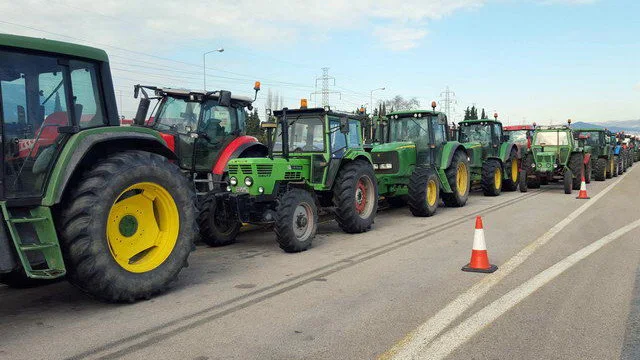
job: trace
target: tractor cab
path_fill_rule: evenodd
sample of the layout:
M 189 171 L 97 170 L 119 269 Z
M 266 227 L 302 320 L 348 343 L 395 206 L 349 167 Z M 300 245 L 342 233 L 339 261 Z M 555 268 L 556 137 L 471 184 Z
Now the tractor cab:
M 533 125 L 526 125 L 504 126 L 503 129 L 504 133 L 509 136 L 510 141 L 515 143 L 522 148 L 530 148 L 534 130 L 535 128 L 535 124 Z
M 207 92 L 136 85 L 135 96 L 143 95 L 133 124 L 148 126 L 160 132 L 170 148 L 174 151 L 178 158 L 179 166 L 184 170 L 192 173 L 199 195 L 203 195 L 214 188 L 216 182 L 223 183 L 226 178 L 226 167 L 229 159 L 248 154 L 255 156 L 266 155 L 266 148 L 254 137 L 245 135 L 247 109 L 251 110 L 254 99 L 245 96 L 233 95 L 228 91 Z M 151 99 L 157 101 L 151 117 L 146 117 Z M 254 88 L 256 95 L 261 86 L 257 81 Z
M 465 120 L 459 123 L 458 140 L 460 143 L 465 144 L 465 147 L 473 150 L 474 155 L 480 156 L 483 158 L 489 156 L 498 156 L 500 145 L 504 142 L 509 140 L 509 136 L 504 134 L 501 122 L 496 120 L 483 119 L 479 120 Z

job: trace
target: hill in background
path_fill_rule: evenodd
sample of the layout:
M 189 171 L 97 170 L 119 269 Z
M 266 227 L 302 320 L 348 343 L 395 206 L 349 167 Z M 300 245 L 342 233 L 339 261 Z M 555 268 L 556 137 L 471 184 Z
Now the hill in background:
M 577 122 L 572 124 L 572 127 L 585 127 L 606 128 L 613 132 L 618 132 L 623 131 L 626 133 L 636 134 L 640 134 L 640 120 L 628 120 L 626 121 L 618 121 L 596 122 Z

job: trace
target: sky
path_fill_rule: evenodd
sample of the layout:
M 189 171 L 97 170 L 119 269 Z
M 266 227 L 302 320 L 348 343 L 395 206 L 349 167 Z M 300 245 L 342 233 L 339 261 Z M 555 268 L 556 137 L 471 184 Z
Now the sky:
M 407 98 L 416 97 L 425 109 L 435 99 L 442 109 L 442 93 L 447 87 L 455 93 L 456 103 L 451 120 L 459 121 L 465 108 L 474 104 L 490 113 L 497 112 L 504 123 L 563 123 L 570 118 L 575 121 L 640 120 L 640 0 L 377 0 L 323 1 L 169 0 L 139 1 L 105 0 L 24 0 L 0 2 L 0 32 L 62 40 L 102 48 L 109 54 L 120 113 L 129 118 L 135 113 L 137 102 L 133 97 L 133 84 L 196 89 L 203 89 L 203 53 L 220 48 L 225 51 L 206 54 L 207 90 L 231 90 L 234 94 L 253 95 L 253 82 L 259 79 L 263 87 L 254 106 L 264 115 L 268 91 L 282 97 L 284 106 L 298 107 L 300 98 L 308 98 L 310 105 L 321 105 L 321 85 L 322 67 L 329 67 L 331 90 L 330 107 L 349 111 L 399 95 Z

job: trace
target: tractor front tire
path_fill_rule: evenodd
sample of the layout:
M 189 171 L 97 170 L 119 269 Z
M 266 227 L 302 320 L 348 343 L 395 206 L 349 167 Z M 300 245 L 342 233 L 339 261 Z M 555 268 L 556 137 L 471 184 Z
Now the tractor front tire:
M 418 217 L 428 217 L 434 215 L 437 209 L 440 189 L 439 188 L 439 182 L 437 174 L 432 169 L 426 168 L 416 168 L 410 178 L 408 189 L 409 193 L 409 207 L 412 214 Z
M 197 220 L 202 241 L 208 245 L 213 247 L 229 245 L 234 242 L 239 232 L 242 225 L 236 217 L 230 217 L 225 213 L 220 198 L 216 199 L 216 194 L 223 192 L 223 190 L 213 190 L 202 199 Z
M 514 150 L 512 150 L 509 159 L 505 162 L 504 171 L 507 172 L 508 179 L 504 180 L 503 186 L 503 190 L 508 191 L 513 191 L 517 190 L 519 182 L 520 168 L 520 161 L 517 157 L 517 152 Z
M 470 176 L 469 161 L 466 154 L 462 151 L 459 150 L 455 152 L 450 165 L 445 171 L 446 177 L 452 192 L 450 193 L 442 193 L 441 197 L 444 203 L 448 207 L 461 207 L 465 205 L 468 199 L 470 188 Z
M 622 175 L 624 171 L 622 158 L 621 157 L 620 155 L 615 155 L 615 157 L 614 158 L 617 165 L 617 172 L 616 170 L 617 175 Z M 616 176 L 615 173 L 614 176 Z
M 519 186 L 520 192 L 522 192 L 523 193 L 528 191 L 528 182 L 526 170 L 520 170 L 519 177 Z
M 570 194 L 572 193 L 573 185 L 573 177 L 571 169 L 567 169 L 564 173 L 563 178 L 563 182 L 564 190 L 565 194 Z
M 493 159 L 488 159 L 483 163 L 482 170 L 481 186 L 483 190 L 484 196 L 496 196 L 500 195 L 502 188 L 502 178 L 503 176 L 502 171 L 503 171 L 501 163 L 497 160 Z
M 310 248 L 317 231 L 318 219 L 318 213 L 314 197 L 306 190 L 294 188 L 281 195 L 276 211 L 274 228 L 280 248 L 286 252 L 293 253 L 304 251 Z
M 615 166 L 613 158 L 610 158 L 605 160 L 607 164 L 606 177 L 606 179 L 610 179 L 614 176 Z
M 581 178 L 585 171 L 584 164 L 584 157 L 582 153 L 575 153 L 570 156 L 568 167 L 571 171 L 573 177 L 572 182 L 572 186 L 573 190 L 579 190 L 581 185 Z
M 113 302 L 131 302 L 142 298 L 146 299 L 165 290 L 187 264 L 187 259 L 193 247 L 197 231 L 195 202 L 196 196 L 188 180 L 177 167 L 162 156 L 142 151 L 125 151 L 102 158 L 76 182 L 61 204 L 61 215 L 58 228 L 69 281 L 83 291 L 103 300 Z
M 596 159 L 594 169 L 594 179 L 597 181 L 605 181 L 605 180 L 607 176 L 607 168 L 608 164 L 606 159 L 602 158 L 598 158 L 600 159 Z
M 376 178 L 372 165 L 366 161 L 360 160 L 356 160 L 346 164 L 340 170 L 336 179 L 333 191 L 333 203 L 335 207 L 336 220 L 341 229 L 347 233 L 361 233 L 370 229 L 373 223 L 377 212 L 378 200 L 378 194 Z

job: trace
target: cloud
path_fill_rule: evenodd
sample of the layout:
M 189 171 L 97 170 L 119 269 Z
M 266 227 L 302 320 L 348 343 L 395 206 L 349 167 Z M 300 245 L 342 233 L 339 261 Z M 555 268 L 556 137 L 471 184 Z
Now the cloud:
M 384 27 L 376 27 L 373 33 L 386 48 L 396 51 L 402 51 L 411 49 L 417 47 L 421 39 L 427 35 L 427 31 L 422 29 L 403 26 L 397 26 Z
M 639 91 L 640 91 L 640 82 L 639 82 L 634 86 L 634 90 Z

